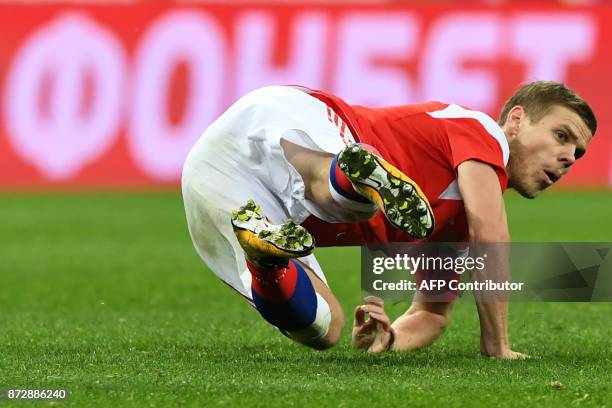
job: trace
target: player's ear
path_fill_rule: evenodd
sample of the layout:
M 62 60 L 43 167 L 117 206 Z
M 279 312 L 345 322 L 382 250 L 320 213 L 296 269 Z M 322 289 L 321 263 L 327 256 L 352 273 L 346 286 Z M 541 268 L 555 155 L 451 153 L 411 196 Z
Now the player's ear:
M 511 139 L 515 138 L 518 135 L 521 123 L 525 118 L 525 111 L 523 107 L 519 105 L 517 105 L 511 108 L 506 119 L 506 122 L 503 127 L 507 137 Z

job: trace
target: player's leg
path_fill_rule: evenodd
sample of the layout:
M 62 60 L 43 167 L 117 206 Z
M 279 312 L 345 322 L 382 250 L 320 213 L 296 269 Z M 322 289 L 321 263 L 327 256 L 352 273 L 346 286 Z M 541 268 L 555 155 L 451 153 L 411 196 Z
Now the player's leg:
M 304 105 L 305 112 L 309 112 L 314 99 L 300 91 L 283 87 L 272 87 L 255 91 L 239 100 L 208 128 L 189 154 L 184 167 L 182 188 L 189 231 L 197 252 L 213 273 L 247 299 L 264 317 L 292 339 L 311 347 L 321 349 L 330 347 L 338 342 L 344 322 L 343 312 L 337 300 L 325 282 L 324 275 L 312 254 L 303 258 L 303 252 L 286 257 L 284 265 L 259 265 L 256 258 L 248 269 L 245 257 L 245 242 L 239 242 L 233 229 L 231 210 L 239 207 L 252 198 L 262 205 L 268 218 L 280 226 L 291 217 L 299 222 L 310 215 L 303 204 L 304 185 L 298 173 L 288 165 L 279 143 L 280 135 L 290 129 L 309 129 L 310 123 L 301 110 L 296 114 L 296 106 Z
M 306 272 L 315 291 L 327 304 L 330 310 L 330 318 L 329 327 L 326 334 L 322 337 L 319 336 L 325 329 L 320 332 L 313 332 L 312 328 L 307 328 L 304 332 L 298 333 L 286 333 L 289 337 L 300 343 L 315 349 L 322 350 L 332 347 L 340 341 L 341 336 L 345 323 L 344 312 L 340 303 L 331 290 L 315 273 L 308 265 L 302 263 L 301 265 Z M 310 341 L 309 337 L 316 338 Z
M 370 218 L 377 208 L 381 209 L 391 224 L 417 238 L 423 238 L 430 235 L 434 227 L 433 212 L 426 197 L 417 184 L 383 159 L 373 148 L 366 146 L 349 146 L 336 155 L 313 151 L 281 139 L 281 145 L 288 161 L 300 174 L 304 181 L 306 197 L 320 207 L 335 214 L 345 222 L 354 222 Z
M 344 322 L 343 310 L 328 286 L 305 264 L 296 259 L 310 254 L 314 249 L 314 240 L 304 228 L 295 224 L 290 220 L 281 225 L 274 225 L 265 217 L 260 207 L 250 199 L 247 204 L 232 212 L 232 223 L 237 239 L 244 251 L 248 269 L 252 276 L 251 290 L 253 302 L 262 317 L 289 337 L 300 343 L 316 349 L 325 349 L 334 345 L 339 341 Z
M 402 336 L 396 337 L 394 348 L 404 351 L 412 350 L 427 346 L 434 342 L 444 331 L 450 320 L 453 302 L 429 302 L 416 300 L 404 314 L 397 319 L 392 325 L 396 332 L 401 332 Z
M 352 193 L 354 199 L 332 196 L 333 188 L 330 184 L 330 171 L 335 155 L 326 152 L 310 150 L 281 139 L 281 143 L 286 159 L 299 173 L 303 181 L 305 198 L 309 200 L 325 211 L 324 217 L 326 221 L 337 222 L 357 222 L 369 219 L 376 213 L 378 207 L 358 193 Z

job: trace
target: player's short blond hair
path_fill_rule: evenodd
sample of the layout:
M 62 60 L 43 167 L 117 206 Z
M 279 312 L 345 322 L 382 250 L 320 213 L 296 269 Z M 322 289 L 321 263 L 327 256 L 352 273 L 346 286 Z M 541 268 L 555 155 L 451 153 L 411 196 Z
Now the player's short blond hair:
M 533 122 L 537 122 L 547 114 L 553 106 L 559 105 L 567 108 L 578 114 L 594 136 L 597 128 L 597 121 L 594 113 L 588 103 L 573 91 L 561 83 L 553 81 L 535 81 L 521 86 L 511 97 L 505 104 L 500 115 L 499 124 L 504 125 L 510 110 L 516 106 L 522 106 L 528 116 Z

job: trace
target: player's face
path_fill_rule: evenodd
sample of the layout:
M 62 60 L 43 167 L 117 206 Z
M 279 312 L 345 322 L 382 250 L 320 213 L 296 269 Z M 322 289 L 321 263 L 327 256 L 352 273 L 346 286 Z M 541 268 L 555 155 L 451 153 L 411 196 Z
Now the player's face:
M 513 188 L 525 197 L 534 198 L 545 189 L 557 181 L 568 172 L 571 166 L 584 154 L 592 136 L 591 132 L 579 115 L 566 107 L 554 106 L 548 114 L 536 122 L 532 122 L 520 107 L 509 115 L 509 122 L 515 120 L 514 124 L 506 127 L 507 135 L 509 128 L 514 130 L 509 134 L 510 158 L 507 169 L 509 176 L 509 187 Z

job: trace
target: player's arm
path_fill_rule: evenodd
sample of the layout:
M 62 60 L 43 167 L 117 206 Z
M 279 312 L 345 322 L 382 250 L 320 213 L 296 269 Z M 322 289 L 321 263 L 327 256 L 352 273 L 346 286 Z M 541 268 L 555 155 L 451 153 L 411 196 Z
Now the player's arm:
M 469 226 L 470 242 L 484 244 L 510 242 L 505 207 L 499 180 L 494 168 L 480 161 L 468 160 L 458 165 L 458 184 L 463 200 Z M 512 351 L 509 344 L 507 323 L 508 303 L 502 300 L 483 297 L 475 293 L 481 332 L 481 351 L 482 355 L 506 358 L 523 358 L 524 355 Z M 487 268 L 480 272 L 479 280 L 489 277 L 493 277 L 498 280 L 510 277 L 508 247 L 504 245 L 492 245 L 487 247 Z

